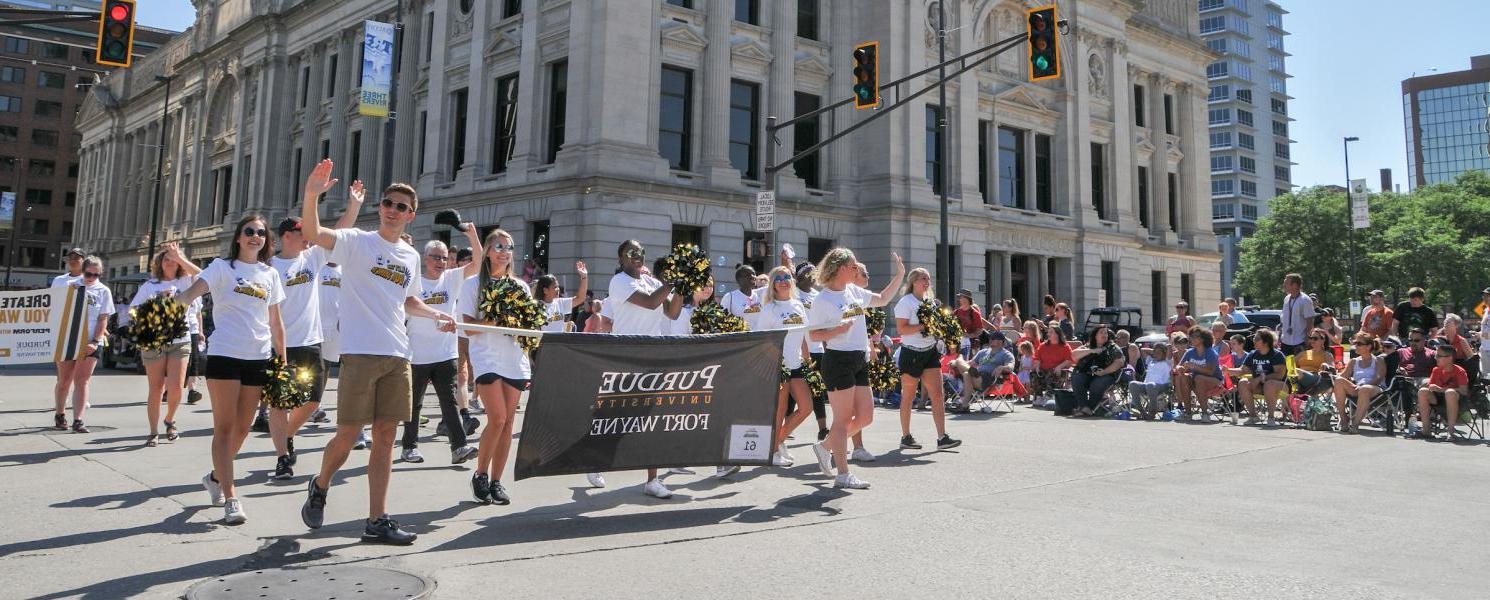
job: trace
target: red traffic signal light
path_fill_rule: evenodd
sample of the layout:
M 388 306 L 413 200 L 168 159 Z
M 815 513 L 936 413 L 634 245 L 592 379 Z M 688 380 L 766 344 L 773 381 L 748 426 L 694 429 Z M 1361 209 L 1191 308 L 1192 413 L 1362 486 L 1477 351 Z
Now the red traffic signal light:
M 853 70 L 854 82 L 853 90 L 854 96 L 854 105 L 856 109 L 871 108 L 877 108 L 880 103 L 878 76 L 878 42 L 866 42 L 855 47 L 853 55 L 854 66 Z
M 1060 77 L 1060 60 L 1057 30 L 1056 9 L 1054 4 L 1029 10 L 1027 14 L 1028 24 L 1028 48 L 1030 64 L 1029 80 L 1033 82 Z
M 135 0 L 107 0 L 102 4 L 95 56 L 96 64 L 120 67 L 130 67 L 132 56 L 132 43 L 135 21 Z

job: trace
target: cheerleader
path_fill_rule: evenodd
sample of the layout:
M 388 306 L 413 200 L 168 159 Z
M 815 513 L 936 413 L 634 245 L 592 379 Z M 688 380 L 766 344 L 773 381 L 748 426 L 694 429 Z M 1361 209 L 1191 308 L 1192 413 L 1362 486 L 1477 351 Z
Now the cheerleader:
M 480 438 L 475 472 L 471 480 L 473 496 L 480 503 L 510 504 L 510 496 L 500 481 L 511 447 L 513 423 L 521 394 L 530 387 L 531 364 L 528 356 L 514 336 L 474 331 L 468 331 L 470 358 L 476 385 L 476 392 L 487 412 L 488 423 Z M 463 283 L 460 304 L 464 322 L 488 325 L 495 324 L 479 315 L 479 300 L 481 292 L 495 279 L 507 278 L 531 296 L 528 285 L 513 274 L 513 254 L 515 247 L 512 236 L 501 228 L 487 234 L 481 246 L 485 249 L 479 268 L 479 274 Z
M 240 524 L 246 521 L 246 514 L 236 493 L 233 462 L 244 441 L 267 380 L 268 361 L 272 354 L 284 360 L 286 356 L 285 337 L 279 306 L 284 299 L 284 290 L 278 273 L 268 265 L 273 246 L 265 221 L 255 214 L 241 218 L 233 230 L 233 239 L 223 257 L 213 261 L 189 288 L 175 296 L 177 302 L 188 305 L 206 293 L 212 293 L 215 330 L 210 335 L 206 376 L 213 409 L 212 471 L 201 479 L 212 504 L 224 506 L 224 524 Z
M 566 332 L 565 317 L 585 303 L 588 289 L 588 272 L 583 261 L 576 261 L 575 267 L 579 280 L 579 287 L 574 297 L 561 297 L 557 279 L 554 275 L 546 274 L 539 277 L 536 283 L 536 292 L 538 301 L 544 305 L 547 319 L 542 331 L 549 332 Z
M 848 472 L 848 438 L 868 426 L 873 418 L 873 403 L 868 381 L 867 357 L 869 348 L 864 309 L 885 306 L 904 277 L 904 266 L 899 255 L 891 253 L 895 274 L 883 290 L 877 294 L 854 284 L 859 276 L 860 266 L 851 250 L 842 247 L 831 250 L 817 268 L 817 277 L 822 289 L 809 312 L 810 339 L 826 343 L 822 371 L 828 389 L 833 418 L 828 440 L 812 445 L 819 465 L 825 474 L 832 474 L 830 463 L 838 468 L 834 487 L 866 490 L 870 485 Z
M 151 430 L 144 443 L 148 447 L 156 447 L 158 443 L 158 427 L 161 421 L 160 401 L 163 391 L 166 397 L 165 440 L 172 443 L 180 437 L 174 420 L 185 384 L 186 367 L 192 351 L 193 337 L 190 325 L 200 319 L 201 299 L 196 299 L 189 304 L 185 316 L 189 325 L 187 333 L 163 347 L 140 352 L 146 372 L 148 385 L 146 406 Z M 141 285 L 130 303 L 130 307 L 136 307 L 151 299 L 161 296 L 171 297 L 189 288 L 202 270 L 181 255 L 176 243 L 166 243 L 151 263 L 152 278 Z
M 806 310 L 810 310 L 818 293 L 815 283 L 815 267 L 811 262 L 804 262 L 796 266 L 795 276 L 798 298 Z M 826 418 L 827 395 L 823 394 L 814 395 L 812 399 L 812 408 L 818 427 L 817 441 L 823 441 L 829 433 Z M 820 370 L 824 347 L 821 341 L 807 341 L 810 358 L 813 364 Z
M 65 400 L 70 387 L 72 394 L 73 419 L 71 428 L 74 433 L 90 433 L 83 421 L 84 412 L 88 405 L 89 385 L 100 354 L 107 345 L 107 325 L 109 318 L 117 312 L 110 288 L 102 283 L 103 271 L 102 260 L 91 255 L 82 259 L 80 278 L 74 283 L 67 279 L 60 285 L 54 282 L 54 287 L 73 285 L 78 286 L 79 301 L 86 302 L 84 321 L 88 341 L 82 357 L 62 360 L 57 363 L 58 382 L 55 391 L 55 403 L 54 426 L 57 430 L 64 430 L 68 427 L 65 415 Z M 160 397 L 157 391 L 156 403 Z
M 792 465 L 795 461 L 786 448 L 785 439 L 805 421 L 810 413 L 806 410 L 811 394 L 806 381 L 807 359 L 809 355 L 805 326 L 808 310 L 800 300 L 792 269 L 780 265 L 770 271 L 767 295 L 757 322 L 763 330 L 791 328 L 783 341 L 783 364 L 787 378 L 779 388 L 777 402 L 777 421 L 782 424 L 773 443 L 772 464 L 783 467 Z M 798 410 L 787 415 L 788 396 L 795 400 Z
M 940 366 L 939 340 L 925 335 L 925 325 L 920 322 L 917 312 L 923 304 L 929 301 L 940 307 L 933 294 L 931 277 L 926 269 L 918 267 L 910 271 L 903 295 L 894 308 L 896 327 L 901 336 L 901 345 L 897 365 L 901 373 L 901 386 L 900 421 L 902 432 L 900 449 L 922 449 L 910 432 L 911 411 L 918 384 L 926 390 L 932 410 L 935 427 L 938 433 L 937 448 L 941 450 L 958 447 L 961 442 L 950 437 L 945 431 L 945 407 Z

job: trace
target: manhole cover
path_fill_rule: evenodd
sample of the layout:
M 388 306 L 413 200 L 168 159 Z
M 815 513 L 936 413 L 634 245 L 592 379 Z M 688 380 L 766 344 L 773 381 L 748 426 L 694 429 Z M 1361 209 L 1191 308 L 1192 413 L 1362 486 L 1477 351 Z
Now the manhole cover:
M 419 599 L 427 597 L 432 587 L 431 582 L 414 574 L 388 569 L 343 565 L 332 565 L 323 567 L 268 569 L 245 572 L 209 579 L 193 585 L 186 593 L 187 600 L 272 599 L 360 600 Z

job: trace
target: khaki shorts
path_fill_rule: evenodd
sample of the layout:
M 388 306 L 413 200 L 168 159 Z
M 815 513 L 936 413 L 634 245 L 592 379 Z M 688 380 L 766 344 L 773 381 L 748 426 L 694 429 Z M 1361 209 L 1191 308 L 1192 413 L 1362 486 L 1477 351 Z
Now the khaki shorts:
M 367 425 L 376 422 L 405 422 L 410 420 L 412 412 L 411 396 L 412 374 L 409 361 L 401 357 L 369 355 L 341 355 L 339 380 L 337 418 L 338 425 Z
M 191 356 L 191 346 L 189 342 L 177 343 L 169 344 L 161 348 L 152 350 L 142 350 L 140 354 L 142 362 L 146 364 L 153 364 L 169 358 L 187 362 Z

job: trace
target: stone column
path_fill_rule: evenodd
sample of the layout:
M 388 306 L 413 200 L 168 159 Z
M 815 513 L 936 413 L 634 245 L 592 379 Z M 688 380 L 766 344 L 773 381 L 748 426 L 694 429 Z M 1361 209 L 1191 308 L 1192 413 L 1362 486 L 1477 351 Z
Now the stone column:
M 355 81 L 358 55 L 357 48 L 361 42 L 360 27 L 352 30 L 344 30 L 338 33 L 334 39 L 339 55 L 336 78 L 337 86 L 329 120 L 330 157 L 336 162 L 338 172 L 346 185 L 338 185 L 327 193 L 322 206 L 327 209 L 327 217 L 341 214 L 344 209 L 348 186 L 351 182 L 350 157 L 348 150 L 348 108 L 358 101 L 351 91 L 361 85 L 359 81 Z M 288 209 L 299 207 L 301 199 L 291 197 Z M 363 159 L 358 170 L 364 170 L 376 164 Z M 303 188 L 303 182 L 295 182 L 290 189 Z M 371 188 L 379 187 L 374 183 Z
M 701 95 L 702 121 L 701 133 L 702 145 L 701 171 L 715 187 L 734 187 L 739 184 L 740 174 L 730 163 L 728 151 L 731 46 L 730 42 L 734 10 L 734 0 L 700 0 L 698 6 L 706 12 L 705 33 L 708 41 L 703 60 Z
M 450 179 L 442 173 L 440 157 L 442 149 L 442 141 L 447 140 L 444 124 L 447 95 L 445 72 L 447 49 L 443 43 L 435 43 L 428 69 L 426 117 L 427 127 L 423 144 L 424 151 L 422 172 L 418 176 L 420 190 L 433 190 L 434 185 Z M 433 40 L 438 41 L 447 39 L 448 12 L 454 4 L 449 2 L 435 2 L 433 14 Z
M 1114 129 L 1108 168 L 1112 172 L 1109 205 L 1114 212 L 1112 218 L 1118 221 L 1120 231 L 1133 232 L 1137 228 L 1135 190 L 1136 165 L 1134 160 L 1135 145 L 1135 133 L 1133 125 L 1132 90 L 1132 78 L 1137 70 L 1127 63 L 1126 44 L 1121 41 L 1110 42 L 1112 62 L 1109 70 L 1114 114 Z
M 1151 193 L 1150 204 L 1153 217 L 1151 233 L 1162 235 L 1170 230 L 1170 220 L 1168 198 L 1168 143 L 1169 135 L 1165 133 L 1165 118 L 1164 103 L 1165 89 L 1171 82 L 1156 73 L 1147 78 L 1147 86 L 1150 118 L 1149 128 L 1152 133 L 1151 141 L 1155 149 L 1150 161 Z
M 765 94 L 769 99 L 761 121 L 763 147 L 760 154 L 762 179 L 766 178 L 766 151 L 763 145 L 771 143 L 769 132 L 765 131 L 767 115 L 776 116 L 778 124 L 787 121 L 795 115 L 795 58 L 797 14 L 795 2 L 769 2 L 771 31 L 769 42 L 772 60 L 769 66 L 768 89 Z M 780 171 L 779 189 L 784 196 L 798 198 L 805 196 L 805 183 L 796 176 L 794 166 Z M 776 162 L 782 161 L 794 152 L 794 131 L 788 127 L 777 134 L 780 144 L 777 148 Z
M 457 178 L 465 182 L 488 173 L 486 153 L 494 142 L 484 126 L 491 119 L 491 112 L 485 108 L 492 105 L 487 93 L 488 83 L 485 71 L 485 50 L 488 36 L 491 30 L 488 14 L 496 4 L 492 2 L 476 2 L 473 9 L 473 25 L 470 42 L 469 70 L 467 80 L 467 107 L 465 156 L 463 165 L 452 165 L 452 169 L 457 169 Z M 536 21 L 538 17 L 537 9 L 522 15 L 524 21 Z
M 573 42 L 568 72 L 569 92 L 567 96 L 565 140 L 556 160 L 556 169 L 562 174 L 662 177 L 667 171 L 667 164 L 658 154 L 654 142 L 655 85 L 647 85 L 658 77 L 658 36 L 660 3 L 650 0 L 610 0 L 602 3 L 582 3 L 571 6 L 572 19 L 585 30 L 571 32 L 571 40 L 587 37 L 585 43 Z M 578 89 L 575 84 L 582 81 L 589 84 Z
M 1000 267 L 998 286 L 1000 300 L 1013 297 L 1012 284 L 1012 253 L 1008 251 L 1000 251 L 998 255 Z M 1022 303 L 1024 299 L 1018 299 Z
M 525 16 L 522 27 L 521 49 L 519 56 L 518 87 L 515 127 L 514 153 L 507 163 L 506 178 L 510 181 L 520 181 L 525 179 L 529 168 L 539 165 L 543 157 L 540 148 L 543 138 L 543 125 L 536 117 L 540 112 L 540 100 L 543 96 L 538 93 L 541 68 L 538 47 L 538 19 Z M 537 15 L 539 10 L 536 0 L 525 0 L 524 15 Z M 580 53 L 574 50 L 577 45 L 585 42 L 571 38 L 571 68 L 575 67 Z M 582 79 L 575 81 L 570 93 L 584 94 L 589 82 Z M 582 11 L 571 18 L 578 19 L 585 16 Z

